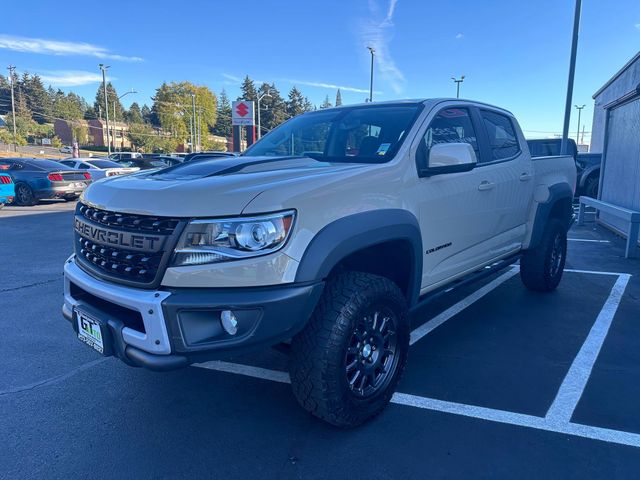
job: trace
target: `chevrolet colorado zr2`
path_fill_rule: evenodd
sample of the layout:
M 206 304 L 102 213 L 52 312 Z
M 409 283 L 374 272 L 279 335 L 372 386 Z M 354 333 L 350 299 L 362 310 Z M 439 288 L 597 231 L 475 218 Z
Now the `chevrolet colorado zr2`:
M 74 215 L 75 252 L 66 262 L 63 314 L 80 340 L 104 355 L 114 355 L 127 364 L 161 371 L 280 344 L 289 351 L 292 391 L 301 405 L 314 415 L 336 426 L 356 426 L 380 412 L 389 402 L 406 363 L 410 333 L 409 312 L 423 302 L 520 260 L 520 277 L 527 288 L 548 293 L 556 288 L 563 274 L 577 170 L 572 156 L 532 157 L 517 121 L 509 111 L 478 102 L 450 98 L 372 103 L 319 110 L 293 118 L 267 134 L 241 156 L 195 162 L 95 182 L 83 194 Z

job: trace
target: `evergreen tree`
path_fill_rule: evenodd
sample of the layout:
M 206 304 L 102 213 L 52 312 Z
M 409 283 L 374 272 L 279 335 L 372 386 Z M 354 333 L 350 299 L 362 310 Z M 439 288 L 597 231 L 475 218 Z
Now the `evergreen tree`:
M 137 102 L 133 102 L 130 107 L 126 115 L 127 122 L 132 123 L 143 123 L 143 118 L 141 110 L 139 105 Z
M 232 113 L 231 108 L 231 104 L 225 90 L 223 89 L 220 94 L 217 109 L 217 119 L 212 131 L 216 135 L 227 138 L 231 137 L 232 133 L 231 116 Z
M 110 121 L 112 119 L 114 110 L 113 104 L 116 103 L 116 116 L 118 121 L 123 121 L 123 112 L 124 110 L 117 93 L 111 82 L 107 82 L 107 91 L 109 114 Z M 104 90 L 102 84 L 97 89 L 94 105 L 94 110 L 101 113 L 101 119 L 106 117 L 104 110 L 105 106 L 104 97 Z
M 336 107 L 342 105 L 342 101 L 341 92 L 339 88 L 336 93 L 336 97 L 335 104 Z
M 158 116 L 156 111 L 148 106 L 149 105 L 144 104 L 141 109 L 141 114 L 144 122 L 152 125 L 155 127 L 160 127 Z
M 39 76 L 35 75 L 31 76 L 25 72 L 20 80 L 21 88 L 26 100 L 27 107 L 31 112 L 34 119 L 40 124 L 48 123 L 52 122 L 51 116 L 52 112 L 51 100 Z
M 287 117 L 291 118 L 301 114 L 305 112 L 305 99 L 295 85 L 290 91 L 288 95 L 288 99 L 286 103 L 286 107 Z
M 244 100 L 257 102 L 257 93 L 255 85 L 253 81 L 247 75 L 244 80 L 241 86 L 242 96 L 237 99 L 239 100 Z
M 328 94 L 325 98 L 325 99 L 321 105 L 320 106 L 321 109 L 330 108 L 333 106 L 329 100 Z
M 305 95 L 303 102 L 303 111 L 304 113 L 316 110 L 316 108 L 310 100 Z

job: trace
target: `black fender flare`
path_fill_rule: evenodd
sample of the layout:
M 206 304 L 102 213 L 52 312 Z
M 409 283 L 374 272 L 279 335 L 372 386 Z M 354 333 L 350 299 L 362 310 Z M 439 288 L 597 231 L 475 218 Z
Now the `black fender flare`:
M 532 228 L 531 238 L 529 244 L 529 249 L 535 248 L 539 243 L 552 211 L 554 207 L 559 201 L 568 200 L 569 204 L 568 212 L 564 212 L 566 218 L 561 218 L 565 223 L 567 231 L 571 225 L 573 211 L 571 205 L 573 197 L 573 191 L 571 187 L 568 183 L 559 183 L 549 186 L 549 198 L 544 202 L 538 204 Z
M 308 245 L 302 257 L 296 273 L 295 282 L 312 282 L 326 279 L 334 267 L 350 255 L 362 249 L 390 241 L 405 241 L 410 245 L 411 261 L 407 292 L 407 300 L 410 306 L 416 305 L 421 285 L 423 257 L 422 250 L 422 239 L 418 220 L 411 212 L 401 209 L 382 209 L 353 214 L 336 220 L 322 228 Z

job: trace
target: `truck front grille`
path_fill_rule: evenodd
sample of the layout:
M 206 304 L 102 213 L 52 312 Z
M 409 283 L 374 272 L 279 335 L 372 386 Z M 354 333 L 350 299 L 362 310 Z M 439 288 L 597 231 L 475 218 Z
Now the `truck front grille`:
M 158 251 L 147 251 L 119 245 L 107 244 L 95 238 L 88 238 L 75 231 L 75 252 L 80 265 L 99 277 L 105 277 L 115 282 L 146 288 L 156 288 L 160 282 L 179 236 L 186 223 L 184 219 L 113 212 L 92 207 L 79 203 L 76 209 L 76 216 L 97 229 L 103 227 L 113 234 L 114 231 L 130 234 L 151 234 L 162 239 L 162 249 Z

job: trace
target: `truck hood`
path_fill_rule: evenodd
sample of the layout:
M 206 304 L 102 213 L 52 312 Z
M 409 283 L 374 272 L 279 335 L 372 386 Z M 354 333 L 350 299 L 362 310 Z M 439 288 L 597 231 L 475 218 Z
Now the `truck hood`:
M 232 157 L 234 158 L 189 162 L 163 169 L 147 171 L 131 175 L 107 178 L 93 183 L 83 194 L 81 201 L 101 209 L 137 214 L 179 217 L 209 217 L 238 215 L 251 200 L 267 189 L 282 187 L 291 182 L 310 181 L 321 176 L 341 175 L 347 171 L 367 168 L 367 164 L 322 162 L 308 157 Z

